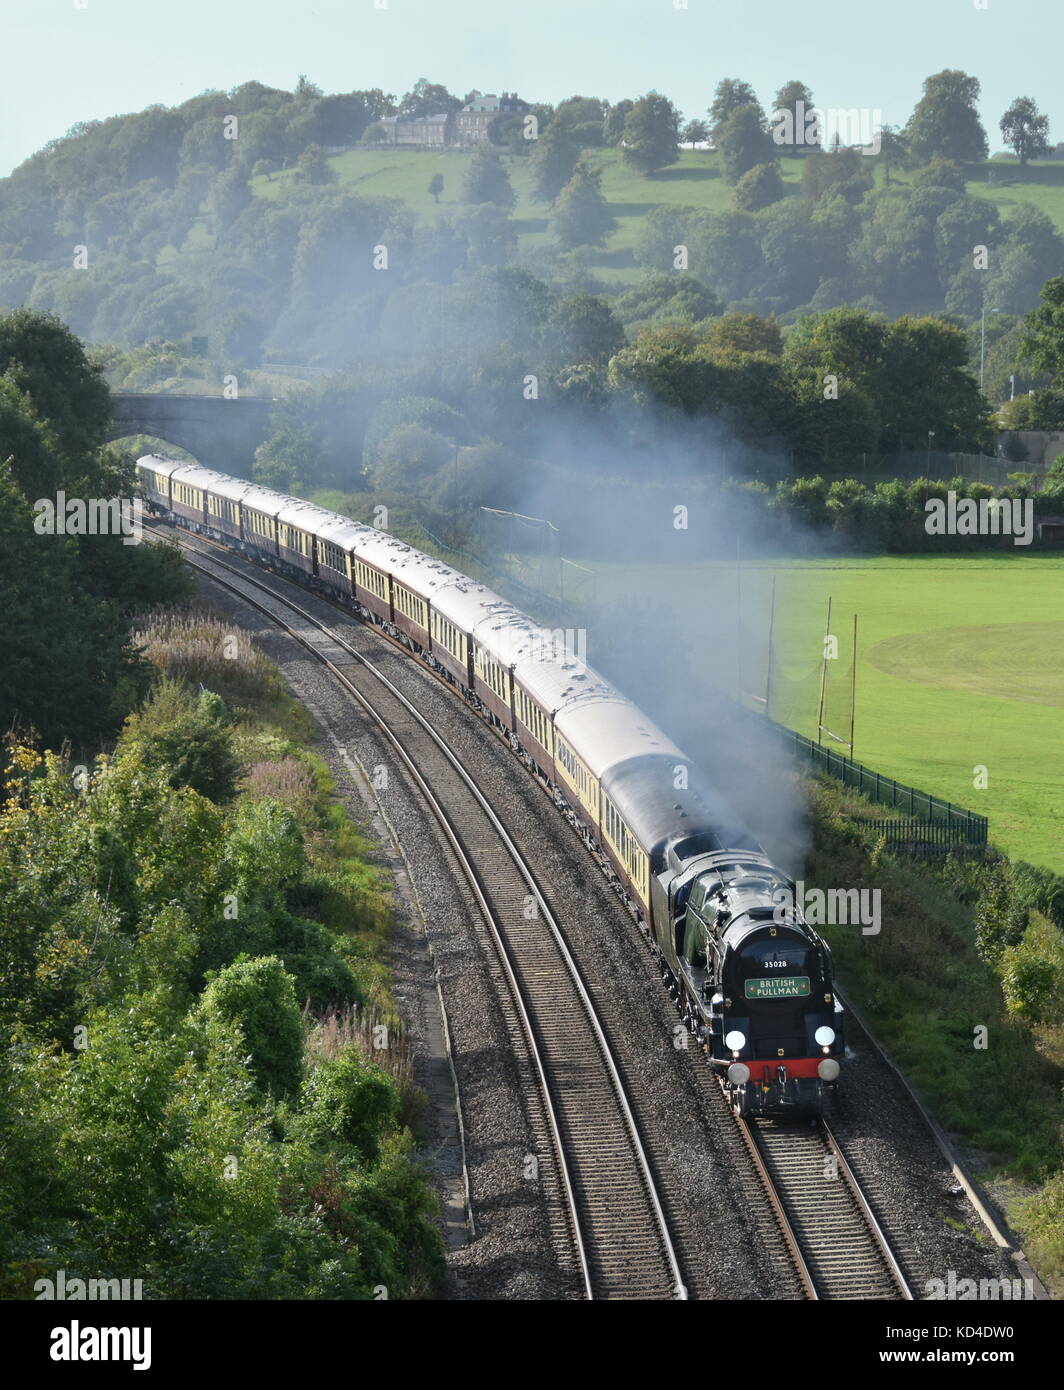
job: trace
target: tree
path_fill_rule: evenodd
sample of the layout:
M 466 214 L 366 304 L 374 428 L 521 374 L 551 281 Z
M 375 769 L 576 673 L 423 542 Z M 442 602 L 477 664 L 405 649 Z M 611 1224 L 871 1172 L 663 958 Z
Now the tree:
M 516 198 L 505 168 L 497 152 L 486 142 L 479 145 L 473 154 L 462 185 L 461 197 L 463 202 L 477 204 L 490 203 L 509 211 L 515 206 Z
M 507 265 L 512 258 L 517 246 L 517 233 L 513 222 L 502 209 L 490 204 L 478 204 L 460 211 L 453 217 L 453 226 L 466 241 L 468 266 L 477 268 Z
M 0 458 L 6 461 L 26 500 L 32 504 L 39 498 L 55 496 L 65 479 L 58 442 L 46 421 L 40 420 L 29 393 L 22 390 L 10 374 L 0 375 Z
M 308 79 L 305 74 L 299 74 L 294 92 L 297 99 L 308 101 L 316 100 L 322 98 L 322 90 L 318 85 Z
M 371 480 L 375 489 L 392 494 L 413 492 L 452 456 L 454 446 L 447 438 L 433 430 L 417 424 L 404 424 L 382 439 L 376 450 L 376 461 L 371 472 Z
M 775 144 L 791 155 L 820 145 L 809 122 L 809 118 L 814 108 L 811 89 L 801 81 L 793 80 L 784 84 L 776 93 L 772 112 L 773 138 Z
M 726 179 L 734 185 L 749 171 L 757 166 L 771 163 L 775 159 L 773 143 L 764 128 L 759 109 L 749 105 L 740 105 L 733 110 L 715 130 L 715 142 L 720 150 Z
M 581 154 L 563 128 L 556 128 L 552 122 L 537 140 L 533 164 L 532 194 L 538 201 L 553 202 L 570 178 Z
M 558 104 L 550 123 L 558 129 L 566 132 L 572 142 L 579 148 L 602 146 L 604 142 L 604 121 L 609 110 L 609 104 L 599 99 L 574 96 Z
M 739 108 L 748 106 L 754 109 L 763 126 L 764 114 L 761 110 L 756 94 L 750 84 L 742 80 L 729 78 L 721 80 L 716 89 L 713 101 L 708 111 L 713 139 L 717 142 L 717 134 L 729 117 Z
M 879 442 L 881 427 L 873 396 L 865 387 L 852 380 L 840 380 L 836 396 L 825 400 L 823 377 L 817 374 L 804 372 L 792 377 L 798 413 L 797 427 L 793 436 L 793 444 L 799 460 L 808 461 L 815 466 L 857 459 L 862 454 L 875 452 Z
M 625 338 L 623 329 L 605 300 L 596 296 L 580 294 L 559 301 L 551 312 L 547 330 L 557 356 L 567 364 L 607 359 L 624 346 Z
M 206 207 L 212 222 L 212 229 L 217 236 L 227 231 L 241 214 L 253 202 L 253 195 L 247 183 L 246 171 L 234 161 L 212 179 L 206 201 Z M 325 169 L 331 174 L 326 164 Z M 297 172 L 296 179 L 301 178 Z
M 890 185 L 892 181 L 892 172 L 899 168 L 904 168 L 908 157 L 908 141 L 899 127 L 887 124 L 881 127 L 879 132 L 880 146 L 879 159 L 884 168 L 885 184 Z
M 743 174 L 736 184 L 735 194 L 736 206 L 742 210 L 750 212 L 756 212 L 776 202 L 783 196 L 784 187 L 778 163 L 774 161 L 756 165 Z
M 1064 277 L 1057 276 L 1050 279 L 1041 289 L 1039 306 L 1028 313 L 1023 322 L 1024 334 L 1020 345 L 1019 360 L 1029 362 L 1036 370 L 1048 373 L 1056 386 L 1064 388 Z
M 781 356 L 783 351 L 783 340 L 781 330 L 774 316 L 764 318 L 752 313 L 730 313 L 714 320 L 705 332 L 704 341 L 718 351 L 761 353 L 777 357 Z
M 623 139 L 625 160 L 647 176 L 659 168 L 674 163 L 677 157 L 679 136 L 679 114 L 674 106 L 666 97 L 652 91 L 636 101 L 625 119 Z
M 582 156 L 570 179 L 556 201 L 551 227 L 552 233 L 560 245 L 567 250 L 579 245 L 601 246 L 618 225 L 601 190 L 602 171 L 592 166 L 586 158 Z
M 962 329 L 934 318 L 905 315 L 887 326 L 883 340 L 883 369 L 875 384 L 887 448 L 925 449 L 929 430 L 934 432 L 937 448 L 977 451 L 989 445 L 991 411 L 970 371 L 968 346 Z
M 363 469 L 368 475 L 380 460 L 379 450 L 382 442 L 395 431 L 406 425 L 415 424 L 444 437 L 448 444 L 464 432 L 464 422 L 458 411 L 443 401 L 433 397 L 401 394 L 387 398 L 380 403 L 364 428 L 363 451 Z
M 329 163 L 321 146 L 313 144 L 307 146 L 300 155 L 295 167 L 294 176 L 295 182 L 318 186 L 325 186 L 336 182 L 336 174 Z
M 316 479 L 323 446 L 320 436 L 310 424 L 295 418 L 282 418 L 272 422 L 269 435 L 255 450 L 252 466 L 252 479 L 261 485 L 288 494 L 297 493 Z
M 495 147 L 517 157 L 526 158 L 532 154 L 536 143 L 537 128 L 526 124 L 527 117 L 535 113 L 515 112 L 503 112 L 490 121 L 487 131 L 488 138 Z
M 324 97 L 316 103 L 313 112 L 314 141 L 324 146 L 352 145 L 358 141 L 369 124 L 394 111 L 394 98 L 377 89 L 369 91 L 356 91 Z
M 929 77 L 923 83 L 923 95 L 912 113 L 905 132 L 914 158 L 924 162 L 936 155 L 962 163 L 970 163 L 986 158 L 989 148 L 985 131 L 980 121 L 976 105 L 982 88 L 979 81 L 959 70 L 945 70 Z
M 718 298 L 701 282 L 692 275 L 673 272 L 651 275 L 616 298 L 613 303 L 614 312 L 624 324 L 654 319 L 673 319 L 696 322 L 722 313 L 722 306 Z
M 110 395 L 100 366 L 89 360 L 82 343 L 57 316 L 24 308 L 0 316 L 0 373 L 8 373 L 21 390 L 28 392 L 38 416 L 46 420 L 71 469 L 64 481 L 77 485 L 77 472 L 89 468 L 88 457 L 104 443 L 111 416 Z
M 439 204 L 439 197 L 444 187 L 444 179 L 443 175 L 439 173 L 435 173 L 432 177 L 428 186 L 428 191 L 434 198 L 435 203 Z
M 1048 153 L 1049 116 L 1039 112 L 1033 99 L 1026 97 L 1017 97 L 1001 118 L 1000 129 L 1007 145 L 1011 147 L 1019 158 L 1021 167 L 1025 167 L 1029 159 L 1041 157 Z
M 634 102 L 629 99 L 623 99 L 610 107 L 603 121 L 603 135 L 604 143 L 609 146 L 616 146 L 620 145 L 624 135 L 624 124 L 628 114 L 634 106 Z
M 831 374 L 857 382 L 873 393 L 883 370 L 885 325 L 880 317 L 853 308 L 840 308 L 804 316 L 786 336 L 785 355 L 794 372 L 821 376 Z
M 862 155 L 857 148 L 836 148 L 830 152 L 818 151 L 805 161 L 802 167 L 802 195 L 811 201 L 838 194 L 852 204 L 859 204 L 874 184 L 870 160 Z
M 412 89 L 403 96 L 398 109 L 398 114 L 405 117 L 418 118 L 433 115 L 457 112 L 465 103 L 459 98 L 452 95 L 444 85 L 431 83 L 424 77 L 417 81 Z
M 709 125 L 705 120 L 695 118 L 687 122 L 681 133 L 681 142 L 685 144 L 699 144 L 708 141 L 710 134 Z
M 55 747 L 65 738 L 92 739 L 111 732 L 143 690 L 147 671 L 129 648 L 127 631 L 117 620 L 115 606 L 95 599 L 81 582 L 74 539 L 34 532 L 34 512 L 12 477 L 4 440 L 0 437 L 0 649 L 0 724 L 6 729 L 31 726 Z

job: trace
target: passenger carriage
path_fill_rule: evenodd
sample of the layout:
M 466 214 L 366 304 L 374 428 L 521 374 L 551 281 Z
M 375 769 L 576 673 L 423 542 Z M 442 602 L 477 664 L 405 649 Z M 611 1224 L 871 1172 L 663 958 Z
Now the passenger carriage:
M 409 546 L 390 534 L 371 527 L 364 527 L 352 544 L 350 558 L 355 599 L 383 624 L 396 627 L 392 575 L 402 553 L 411 551 Z
M 525 615 L 504 599 L 486 590 L 482 598 L 482 615 L 472 630 L 473 685 L 474 693 L 496 722 L 507 732 L 515 733 L 515 717 L 512 670 L 517 661 L 525 658 L 532 648 L 540 629 Z
M 239 542 L 243 541 L 241 506 L 242 498 L 255 486 L 247 480 L 236 479 L 219 475 L 210 484 L 208 491 L 208 528 L 224 537 Z
M 359 523 L 326 511 L 326 519 L 315 525 L 313 553 L 316 577 L 323 586 L 347 599 L 354 598 L 352 551 L 362 535 L 371 529 Z
M 575 696 L 555 714 L 555 765 L 559 779 L 578 799 L 582 815 L 593 825 L 597 836 L 625 885 L 649 921 L 651 908 L 650 853 L 634 822 L 632 798 L 612 794 L 613 776 L 624 764 L 641 764 L 645 776 L 649 764 L 656 764 L 660 783 L 669 788 L 689 774 L 689 763 L 679 749 L 633 704 L 615 691 L 608 695 Z M 589 684 L 596 679 L 593 672 L 586 673 Z
M 179 464 L 170 475 L 170 511 L 202 529 L 207 526 L 207 498 L 210 484 L 216 480 L 216 475 L 197 464 Z
M 484 585 L 456 572 L 453 581 L 440 587 L 432 596 L 430 619 L 433 658 L 466 690 L 474 691 L 476 679 L 473 662 L 473 643 L 470 636 L 477 624 L 492 612 L 497 604 L 503 603 L 502 597 Z
M 280 559 L 278 541 L 278 517 L 280 512 L 295 500 L 269 489 L 250 483 L 241 498 L 241 514 L 244 544 L 273 559 Z
M 278 556 L 281 561 L 304 575 L 315 576 L 318 572 L 316 536 L 326 524 L 334 519 L 334 515 L 310 502 L 288 498 L 277 513 L 277 530 Z
M 549 632 L 541 630 L 535 645 L 517 660 L 513 669 L 515 727 L 518 739 L 548 780 L 556 780 L 556 737 L 553 720 L 556 711 L 578 699 L 621 697 L 612 687 L 574 657 L 555 651 Z M 575 795 L 578 789 L 570 784 Z
M 170 479 L 175 470 L 183 465 L 178 461 L 151 455 L 137 459 L 137 472 L 141 487 L 150 508 L 171 511 L 171 488 Z

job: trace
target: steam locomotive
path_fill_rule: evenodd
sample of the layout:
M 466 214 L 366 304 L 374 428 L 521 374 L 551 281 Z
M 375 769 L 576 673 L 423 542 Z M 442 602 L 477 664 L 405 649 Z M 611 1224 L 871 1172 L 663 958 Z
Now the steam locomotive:
M 830 952 L 794 905 L 794 885 L 770 861 L 701 772 L 636 706 L 576 656 L 564 640 L 537 625 L 497 593 L 396 538 L 304 501 L 194 465 L 147 455 L 136 464 L 147 509 L 218 540 L 339 600 L 397 641 L 452 686 L 508 740 L 515 753 L 539 776 L 606 871 L 654 947 L 667 986 L 690 1033 L 700 1042 L 739 1114 L 815 1113 L 839 1076 L 843 1045 L 843 1014 L 834 992 Z

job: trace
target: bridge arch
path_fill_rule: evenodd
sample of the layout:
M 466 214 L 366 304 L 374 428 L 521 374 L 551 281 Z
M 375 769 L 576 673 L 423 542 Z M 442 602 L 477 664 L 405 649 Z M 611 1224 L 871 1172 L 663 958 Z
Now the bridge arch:
M 262 397 L 241 397 L 230 399 L 219 396 L 112 392 L 112 423 L 107 437 L 112 440 L 142 434 L 170 441 L 192 455 L 203 465 L 234 476 L 249 478 L 255 449 L 267 436 L 272 399 Z

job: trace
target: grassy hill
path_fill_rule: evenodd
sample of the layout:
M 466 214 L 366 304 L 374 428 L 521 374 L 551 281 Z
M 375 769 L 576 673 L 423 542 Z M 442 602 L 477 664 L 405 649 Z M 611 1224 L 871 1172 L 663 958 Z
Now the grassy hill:
M 593 154 L 603 173 L 602 190 L 619 224 L 606 246 L 592 257 L 597 273 L 606 282 L 622 286 L 641 278 L 632 255 L 643 217 L 658 206 L 689 206 L 720 213 L 734 209 L 733 190 L 723 177 L 719 153 L 683 149 L 677 163 L 647 178 L 629 168 L 619 150 L 602 148 Z M 374 196 L 402 199 L 418 217 L 428 219 L 462 209 L 460 189 L 472 155 L 458 150 L 440 152 L 365 147 L 352 149 L 328 158 L 340 185 Z M 1049 216 L 1064 234 L 1064 162 L 1034 163 L 1024 170 L 1009 161 L 989 161 L 971 168 L 968 195 L 994 201 L 1002 213 L 1021 203 L 1029 202 Z M 503 156 L 517 199 L 514 215 L 523 249 L 548 244 L 549 206 L 531 198 L 531 166 L 527 158 Z M 261 198 L 276 199 L 293 175 L 291 170 L 251 179 L 252 191 Z M 780 161 L 786 197 L 799 197 L 803 159 L 786 157 Z M 437 206 L 427 187 L 435 173 L 442 173 L 446 184 Z M 872 156 L 877 183 L 882 184 L 886 173 L 879 160 Z M 893 173 L 892 181 L 907 183 L 911 175 Z

